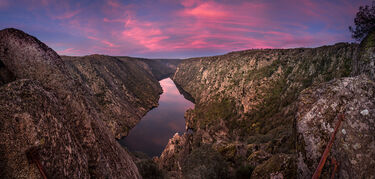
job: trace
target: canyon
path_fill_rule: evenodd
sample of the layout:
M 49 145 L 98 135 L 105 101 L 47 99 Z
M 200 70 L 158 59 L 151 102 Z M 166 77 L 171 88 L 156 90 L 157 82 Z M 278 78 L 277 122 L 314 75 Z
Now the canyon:
M 122 56 L 91 55 L 80 57 L 61 56 L 37 39 L 17 29 L 5 29 L 0 31 L 0 138 L 0 178 L 41 178 L 37 166 L 31 163 L 26 154 L 31 149 L 37 149 L 37 157 L 49 178 L 147 178 L 151 176 L 160 178 L 310 178 L 317 166 L 337 122 L 337 115 L 343 114 L 345 118 L 335 140 L 322 177 L 330 177 L 334 159 L 340 163 L 335 175 L 339 178 L 374 178 L 375 156 L 375 71 L 375 33 L 371 33 L 359 44 L 342 43 L 314 48 L 278 49 L 258 49 L 233 52 L 218 56 L 184 59 L 147 59 Z M 159 96 L 163 91 L 158 81 L 170 77 L 183 95 L 195 104 L 194 109 L 187 110 L 185 114 L 186 133 L 176 134 L 169 141 L 161 155 L 152 159 L 141 155 L 132 153 L 122 147 L 116 140 L 125 137 L 147 112 L 158 105 Z
M 137 168 L 128 152 L 123 149 L 115 139 L 125 136 L 128 132 L 141 118 L 149 110 L 157 105 L 161 88 L 157 79 L 169 74 L 176 65 L 163 61 L 163 62 L 125 57 L 112 57 L 100 55 L 94 55 L 82 57 L 60 57 L 57 53 L 35 38 L 17 29 L 5 29 L 0 32 L 1 90 L 0 121 L 0 135 L 2 139 L 0 143 L 0 178 L 39 178 L 40 174 L 36 166 L 29 163 L 26 154 L 30 149 L 36 149 L 36 156 L 43 167 L 49 178 L 141 178 Z
M 219 56 L 187 59 L 180 63 L 173 77 L 174 81 L 195 99 L 195 108 L 186 112 L 186 128 L 195 131 L 191 134 L 176 135 L 171 139 L 162 155 L 157 160 L 160 167 L 173 177 L 184 178 L 310 178 L 317 167 L 337 120 L 337 114 L 344 114 L 345 120 L 340 132 L 334 142 L 330 159 L 321 177 L 330 177 L 332 170 L 332 160 L 337 158 L 340 165 L 336 175 L 340 178 L 351 178 L 374 177 L 375 173 L 371 169 L 374 165 L 374 109 L 374 47 L 375 33 L 371 33 L 361 44 L 340 43 L 333 45 L 314 48 L 247 50 Z

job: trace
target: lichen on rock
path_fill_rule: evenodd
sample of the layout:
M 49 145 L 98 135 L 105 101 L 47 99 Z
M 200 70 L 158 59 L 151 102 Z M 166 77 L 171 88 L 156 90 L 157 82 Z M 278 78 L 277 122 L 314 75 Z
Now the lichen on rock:
M 340 79 L 314 86 L 303 91 L 300 96 L 298 106 L 298 111 L 296 119 L 296 125 L 299 138 L 298 145 L 298 158 L 299 162 L 298 167 L 299 176 L 303 178 L 311 176 L 315 170 L 336 124 L 338 114 L 343 114 L 345 118 L 340 128 L 341 132 L 337 133 L 329 159 L 335 158 L 339 163 L 338 176 L 341 178 L 350 178 L 375 177 L 375 174 L 371 168 L 375 167 L 375 143 L 374 139 L 375 129 L 375 116 L 374 112 L 375 106 L 375 83 L 364 75 L 360 76 Z M 329 176 L 329 170 L 326 170 L 323 176 Z

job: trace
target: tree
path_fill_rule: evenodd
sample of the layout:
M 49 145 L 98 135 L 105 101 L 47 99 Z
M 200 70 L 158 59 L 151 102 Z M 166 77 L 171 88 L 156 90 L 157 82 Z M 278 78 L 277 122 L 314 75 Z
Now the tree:
M 354 20 L 355 27 L 349 26 L 349 30 L 351 31 L 352 35 L 353 38 L 359 41 L 360 41 L 370 32 L 375 30 L 375 2 L 374 0 L 371 7 L 367 5 L 365 6 L 360 6 L 359 11 L 358 11 Z

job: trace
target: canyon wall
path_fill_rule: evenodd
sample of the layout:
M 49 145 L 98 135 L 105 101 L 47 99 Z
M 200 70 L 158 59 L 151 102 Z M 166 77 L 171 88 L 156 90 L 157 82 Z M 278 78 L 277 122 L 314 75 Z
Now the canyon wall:
M 361 45 L 344 43 L 314 48 L 280 49 L 251 50 L 229 53 L 225 55 L 190 59 L 183 60 L 178 66 L 173 78 L 174 82 L 193 97 L 195 102 L 195 109 L 186 112 L 186 129 L 191 131 L 180 136 L 176 135 L 171 139 L 163 153 L 156 161 L 170 176 L 191 178 L 198 177 L 246 177 L 260 178 L 278 177 L 291 178 L 311 176 L 311 172 L 315 169 L 326 144 L 334 127 L 338 113 L 343 113 L 348 118 L 341 129 L 348 127 L 346 139 L 351 140 L 336 139 L 334 146 L 337 150 L 333 156 L 350 152 L 355 153 L 354 149 L 342 149 L 338 146 L 346 145 L 352 146 L 356 140 L 363 147 L 364 142 L 372 141 L 371 145 L 361 148 L 360 157 L 365 158 L 373 155 L 373 151 L 365 155 L 365 153 L 373 150 L 374 135 L 369 132 L 375 132 L 371 125 L 374 119 L 373 114 L 357 119 L 359 113 L 364 110 L 372 110 L 373 97 L 374 61 L 374 50 L 371 46 L 375 39 L 366 39 Z M 339 168 L 339 177 L 352 176 L 357 172 L 362 176 L 374 176 L 370 169 L 373 165 L 373 161 L 364 162 L 367 168 L 355 169 L 347 164 L 350 160 L 354 160 L 354 154 L 347 157 L 337 157 L 345 166 Z M 317 101 L 326 100 L 327 104 L 334 106 L 335 110 L 328 115 L 319 113 Z M 337 98 L 330 89 L 343 89 L 341 94 L 358 103 L 354 104 L 347 101 L 343 102 L 333 101 Z M 313 126 L 328 125 L 322 121 L 329 121 L 330 126 L 325 132 L 316 130 Z M 306 110 L 310 116 L 314 111 L 320 115 L 320 123 L 317 117 L 304 118 Z M 356 124 L 364 124 L 366 130 L 346 124 L 350 121 Z M 315 122 L 307 127 L 302 127 L 306 120 Z M 312 148 L 310 144 L 303 142 L 311 140 L 318 145 Z M 313 131 L 318 132 L 320 137 L 310 135 Z M 196 156 L 205 155 L 209 156 L 199 160 Z M 364 138 L 351 138 L 356 135 L 364 135 Z M 361 85 L 366 85 L 365 89 L 360 90 Z M 357 164 L 364 161 L 358 158 Z M 368 122 L 355 123 L 359 120 Z M 325 175 L 332 170 L 325 170 Z M 318 89 L 322 89 L 321 93 L 317 93 Z M 313 157 L 308 155 L 314 151 Z M 369 108 L 363 108 L 367 103 Z M 345 174 L 345 170 L 352 171 Z
M 130 129 L 134 127 L 139 120 L 146 114 L 148 110 L 158 105 L 159 94 L 163 92 L 157 80 L 152 75 L 142 67 L 136 64 L 134 60 L 121 60 L 115 57 L 99 55 L 89 55 L 91 56 L 77 57 L 71 57 L 63 56 L 62 58 L 67 66 L 68 72 L 75 80 L 87 89 L 86 95 L 90 96 L 90 100 L 95 102 L 96 109 L 106 117 L 101 119 L 103 119 L 106 125 L 112 132 L 117 139 L 127 135 Z
M 115 139 L 125 136 L 147 111 L 156 106 L 162 90 L 155 75 L 137 61 L 99 55 L 94 55 L 82 57 L 61 57 L 55 52 L 37 39 L 16 29 L 5 29 L 0 31 L 0 138 L 0 178 L 42 178 L 36 163 L 40 163 L 44 171 L 49 178 L 142 178 L 131 157 L 118 143 Z M 169 74 L 162 69 L 160 73 Z

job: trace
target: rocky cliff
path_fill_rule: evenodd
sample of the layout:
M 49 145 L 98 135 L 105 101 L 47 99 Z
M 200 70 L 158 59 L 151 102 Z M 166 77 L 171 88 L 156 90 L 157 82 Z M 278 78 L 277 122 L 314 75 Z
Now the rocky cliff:
M 311 95 L 319 88 L 327 88 L 324 92 L 315 95 L 314 99 L 306 100 L 314 104 L 315 100 L 323 98 L 331 105 L 337 97 L 333 97 L 331 89 L 340 87 L 349 100 L 359 100 L 361 104 L 337 103 L 339 109 L 346 105 L 346 111 L 332 111 L 330 118 L 323 116 L 324 120 L 313 125 L 320 125 L 325 120 L 332 122 L 334 116 L 340 112 L 354 114 L 347 116 L 348 120 L 354 123 L 365 118 L 354 120 L 360 111 L 365 110 L 362 105 L 367 104 L 373 104 L 372 93 L 373 84 L 370 79 L 374 77 L 373 67 L 374 49 L 365 45 L 339 43 L 334 45 L 313 48 L 249 50 L 245 51 L 235 52 L 220 56 L 187 59 L 179 64 L 175 73 L 173 79 L 182 89 L 190 94 L 196 102 L 195 109 L 186 112 L 186 128 L 194 132 L 172 138 L 161 156 L 157 161 L 160 168 L 164 168 L 171 176 L 190 177 L 201 177 L 219 174 L 223 177 L 248 177 L 259 178 L 278 177 L 295 178 L 299 176 L 310 176 L 311 169 L 315 168 L 323 150 L 329 139 L 329 132 L 319 132 L 319 138 L 314 141 L 320 141 L 319 147 L 310 150 L 316 150 L 316 155 L 302 159 L 299 155 L 309 155 L 310 151 L 305 152 L 309 147 L 307 143 L 301 144 L 298 136 L 302 136 L 312 140 L 307 134 L 315 129 L 300 130 L 302 111 L 310 109 L 316 109 L 317 105 L 304 106 L 300 104 L 307 92 Z M 367 134 L 362 142 L 374 141 L 374 135 L 369 135 L 373 129 L 371 125 L 374 118 L 369 115 L 363 123 L 368 127 L 364 130 L 351 126 L 346 129 L 362 135 Z M 361 171 L 362 176 L 369 174 L 352 166 L 340 167 L 338 172 L 340 177 L 353 176 L 352 173 Z M 209 163 L 226 163 L 221 170 L 228 170 L 229 176 L 222 175 Z M 207 157 L 204 162 L 200 161 L 192 162 L 190 160 L 208 151 L 213 157 Z M 347 162 L 357 156 L 350 155 L 346 157 L 342 157 L 339 162 Z M 374 154 L 363 155 L 368 151 L 374 148 L 370 145 L 361 151 L 361 157 Z M 368 85 L 369 94 L 358 89 L 364 84 Z M 351 83 L 346 94 L 342 83 Z M 355 76 L 365 74 L 366 78 L 359 77 L 346 79 L 345 77 Z M 355 145 L 353 142 L 360 138 L 352 138 L 347 145 Z M 366 44 L 372 44 L 375 40 L 368 38 Z M 344 153 L 355 152 L 350 149 L 342 149 Z M 210 158 L 223 158 L 222 161 L 214 161 Z M 302 169 L 302 163 L 306 163 L 308 169 Z M 366 167 L 371 167 L 373 162 L 367 162 Z M 348 132 L 349 139 L 356 134 Z M 315 120 L 314 116 L 305 120 Z M 367 96 L 360 99 L 361 94 Z M 345 174 L 344 170 L 352 171 Z
M 95 103 L 96 110 L 103 113 L 106 118 L 103 119 L 107 126 L 117 138 L 120 138 L 127 135 L 130 129 L 134 127 L 141 117 L 145 115 L 148 110 L 158 105 L 159 94 L 162 93 L 162 90 L 156 78 L 155 78 L 141 66 L 137 65 L 134 60 L 125 59 L 121 60 L 115 57 L 99 55 L 89 55 L 91 56 L 77 57 L 72 57 L 62 56 L 69 72 L 77 82 L 83 85 L 87 90 L 86 95 L 89 95 Z
M 65 57 L 61 58 L 51 49 L 35 38 L 15 29 L 5 29 L 0 32 L 0 138 L 0 178 L 40 178 L 41 174 L 38 170 L 36 163 L 40 163 L 48 178 L 141 178 L 138 170 L 131 157 L 117 142 L 114 138 L 126 135 L 128 131 L 148 110 L 157 105 L 161 88 L 155 76 L 135 62 L 112 57 L 95 55 L 84 57 Z

